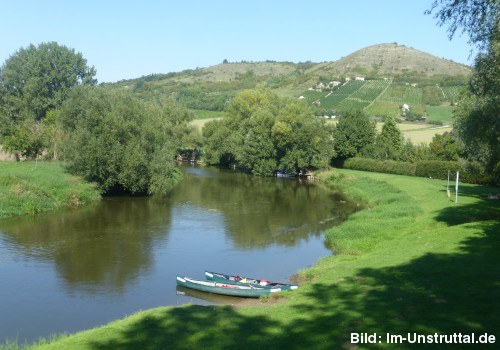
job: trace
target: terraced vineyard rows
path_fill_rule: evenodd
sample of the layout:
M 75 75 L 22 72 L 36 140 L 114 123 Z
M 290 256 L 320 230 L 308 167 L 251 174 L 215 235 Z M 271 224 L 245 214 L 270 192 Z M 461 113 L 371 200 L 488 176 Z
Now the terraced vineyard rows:
M 442 87 L 442 90 L 444 95 L 447 100 L 456 100 L 458 97 L 460 93 L 463 88 L 463 86 L 444 86 L 446 87 Z
M 382 102 L 389 102 L 401 104 L 405 104 L 405 103 L 410 105 L 415 104 L 422 104 L 422 89 L 418 87 L 406 86 L 390 86 L 379 99 Z
M 334 109 L 338 111 L 345 111 L 351 109 L 364 109 L 371 105 L 375 104 L 379 110 L 384 104 L 391 106 L 389 113 L 393 113 L 395 108 L 397 109 L 399 105 L 407 104 L 411 106 L 419 108 L 423 111 L 423 88 L 419 86 L 414 86 L 398 83 L 394 83 L 389 80 L 368 80 L 364 81 L 356 80 L 351 80 L 333 92 L 323 91 L 324 92 L 308 91 L 302 94 L 310 101 L 321 101 L 321 108 L 327 109 Z M 462 87 L 460 86 L 448 86 L 440 88 L 447 102 L 457 98 Z
M 322 99 L 321 100 L 321 106 L 327 109 L 331 108 L 335 108 L 339 110 L 344 110 L 364 108 L 368 106 L 373 101 L 390 85 L 390 81 L 378 80 L 359 81 L 355 80 L 349 82 Z

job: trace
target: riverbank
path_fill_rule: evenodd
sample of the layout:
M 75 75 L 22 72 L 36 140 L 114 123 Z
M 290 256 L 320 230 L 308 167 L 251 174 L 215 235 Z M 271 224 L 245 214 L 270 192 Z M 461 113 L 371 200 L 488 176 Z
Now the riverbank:
M 480 335 L 486 333 L 500 337 L 500 317 L 495 311 L 500 305 L 500 271 L 497 253 L 500 247 L 500 201 L 482 199 L 486 194 L 500 190 L 476 185 L 461 185 L 458 204 L 446 195 L 446 181 L 384 174 L 335 170 L 319 175 L 328 186 L 338 186 L 354 198 L 367 204 L 371 208 L 353 214 L 347 222 L 328 231 L 325 236 L 337 251 L 337 256 L 324 258 L 311 268 L 300 272 L 301 289 L 285 293 L 287 302 L 267 307 L 196 306 L 166 307 L 143 311 L 99 328 L 56 339 L 45 345 L 43 340 L 36 348 L 95 349 L 155 349 L 165 347 L 178 349 L 207 348 L 263 348 L 272 347 L 328 349 L 354 347 L 349 342 L 351 333 L 378 334 L 384 348 L 409 348 L 410 344 L 386 345 L 386 334 L 405 336 L 409 333 L 452 335 L 456 333 Z M 358 348 L 379 348 L 379 344 L 366 344 Z
M 68 174 L 58 162 L 20 162 L 0 161 L 0 219 L 18 215 L 34 215 L 41 212 L 67 207 L 77 207 L 100 199 L 100 193 L 94 185 L 85 182 L 78 177 Z

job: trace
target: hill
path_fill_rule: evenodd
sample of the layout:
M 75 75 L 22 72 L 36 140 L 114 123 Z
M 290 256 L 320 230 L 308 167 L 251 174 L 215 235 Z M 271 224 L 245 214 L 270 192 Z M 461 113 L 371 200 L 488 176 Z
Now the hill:
M 468 75 L 470 72 L 470 67 L 448 60 L 411 48 L 393 43 L 394 44 L 382 44 L 370 46 L 357 51 L 337 61 L 314 67 L 310 70 L 320 70 L 323 74 L 327 73 L 333 76 L 351 75 L 356 74 L 364 76 L 372 75 L 380 77 L 384 76 L 391 77 L 398 75 L 409 75 L 430 77 L 438 75 L 444 75 L 455 76 Z
M 471 72 L 472 68 L 397 44 L 379 44 L 362 49 L 334 62 L 315 63 L 311 62 L 301 63 L 267 61 L 263 62 L 244 62 L 232 63 L 226 62 L 210 67 L 165 74 L 157 74 L 105 85 L 114 88 L 131 88 L 142 98 L 147 100 L 172 97 L 184 102 L 190 108 L 196 110 L 222 111 L 229 100 L 241 91 L 253 88 L 259 85 L 273 89 L 282 94 L 294 97 L 305 96 L 306 102 L 319 101 L 322 105 L 318 109 L 318 114 L 342 111 L 351 108 L 362 108 L 375 115 L 385 115 L 397 112 L 402 104 L 412 104 L 417 112 L 424 115 L 426 105 L 450 104 Z M 356 78 L 362 79 L 366 83 L 354 82 Z

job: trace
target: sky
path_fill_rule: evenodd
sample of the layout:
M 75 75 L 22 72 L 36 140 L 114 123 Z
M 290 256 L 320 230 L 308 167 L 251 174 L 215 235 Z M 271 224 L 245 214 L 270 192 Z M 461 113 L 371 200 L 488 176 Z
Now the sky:
M 187 69 L 203 68 L 222 63 L 225 58 L 230 62 L 271 60 L 275 61 L 316 62 L 335 61 L 365 47 L 383 43 L 396 43 L 460 63 L 472 65 L 467 37 L 458 35 L 450 41 L 445 27 L 439 27 L 433 15 L 425 15 L 424 11 L 430 8 L 433 0 L 309 0 L 305 1 L 257 0 L 248 1 L 232 0 L 133 1 L 95 0 L 76 1 L 66 0 L 0 0 L 1 17 L 0 24 L 0 66 L 21 48 L 53 41 L 81 53 L 89 66 L 95 66 L 99 83 L 131 79 L 151 74 L 177 72 Z

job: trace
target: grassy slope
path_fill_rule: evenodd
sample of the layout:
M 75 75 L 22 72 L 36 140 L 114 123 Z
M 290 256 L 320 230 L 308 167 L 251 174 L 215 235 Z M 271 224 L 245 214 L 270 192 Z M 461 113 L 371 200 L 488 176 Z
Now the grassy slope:
M 452 123 L 452 108 L 449 106 L 426 106 L 426 111 L 430 120 L 434 120 L 446 122 Z
M 350 332 L 375 332 L 385 340 L 385 333 L 404 335 L 415 332 L 422 334 L 485 333 L 500 335 L 500 316 L 496 311 L 500 306 L 500 273 L 497 253 L 500 247 L 500 201 L 479 199 L 489 192 L 498 192 L 498 189 L 469 185 L 461 185 L 458 205 L 446 195 L 446 181 L 419 178 L 342 170 L 343 176 L 336 172 L 321 175 L 330 186 L 339 185 L 349 194 L 368 204 L 372 209 L 358 212 L 340 227 L 331 229 L 327 235 L 340 251 L 351 251 L 352 255 L 339 255 L 321 259 L 318 264 L 300 274 L 304 279 L 299 290 L 287 293 L 288 302 L 267 307 L 188 306 L 159 308 L 141 312 L 103 327 L 62 338 L 39 348 L 90 349 L 156 349 L 165 347 L 179 349 L 202 348 L 302 348 L 327 349 L 348 347 Z M 410 344 L 394 345 L 383 344 L 385 348 L 410 348 Z M 380 344 L 367 344 L 359 348 L 378 349 Z
M 79 178 L 68 174 L 60 164 L 48 162 L 39 162 L 35 167 L 35 162 L 0 162 L 0 219 L 16 215 L 31 214 L 63 207 L 79 206 L 92 201 L 99 199 L 100 195 L 97 189 L 91 184 L 85 183 Z

